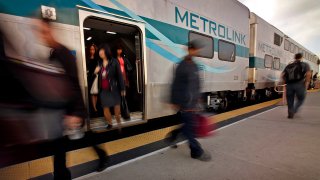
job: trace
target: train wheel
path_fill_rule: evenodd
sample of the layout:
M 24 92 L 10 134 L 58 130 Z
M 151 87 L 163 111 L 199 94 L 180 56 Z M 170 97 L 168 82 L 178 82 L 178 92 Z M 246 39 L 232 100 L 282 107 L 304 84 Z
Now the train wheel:
M 229 104 L 228 101 L 227 97 L 224 97 L 220 105 L 220 111 L 224 112 L 225 111 L 227 110 Z

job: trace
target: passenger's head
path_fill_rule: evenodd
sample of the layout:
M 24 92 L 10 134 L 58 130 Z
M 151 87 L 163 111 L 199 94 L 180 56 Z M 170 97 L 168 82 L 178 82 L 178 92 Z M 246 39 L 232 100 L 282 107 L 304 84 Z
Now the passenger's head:
M 198 55 L 199 52 L 202 47 L 201 43 L 198 41 L 197 40 L 189 42 L 188 47 L 188 51 L 189 55 L 194 56 Z
M 296 54 L 295 55 L 295 59 L 298 60 L 302 60 L 303 56 L 302 53 L 298 53 Z
M 57 43 L 54 37 L 53 36 L 52 29 L 51 27 L 50 20 L 44 19 L 40 19 L 42 20 L 36 20 L 35 23 L 35 27 L 37 34 L 39 37 L 45 44 L 46 45 L 53 48 L 53 47 L 57 46 Z
M 112 57 L 112 55 L 109 45 L 105 44 L 101 46 L 99 50 L 99 55 L 101 59 L 106 59 L 110 60 Z
M 89 52 L 90 56 L 94 56 L 96 54 L 97 50 L 97 46 L 94 44 L 93 44 L 89 46 Z
M 123 51 L 123 50 L 122 46 L 118 45 L 116 49 L 117 56 L 121 56 Z

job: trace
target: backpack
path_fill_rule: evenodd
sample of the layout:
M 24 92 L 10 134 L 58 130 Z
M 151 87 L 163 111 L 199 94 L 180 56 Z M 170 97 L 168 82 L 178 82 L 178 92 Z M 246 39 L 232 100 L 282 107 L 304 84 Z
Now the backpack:
M 284 76 L 287 83 L 291 83 L 298 82 L 304 79 L 305 75 L 305 68 L 303 68 L 303 63 L 299 61 L 297 62 L 295 62 L 288 65 L 287 66 L 284 71 Z

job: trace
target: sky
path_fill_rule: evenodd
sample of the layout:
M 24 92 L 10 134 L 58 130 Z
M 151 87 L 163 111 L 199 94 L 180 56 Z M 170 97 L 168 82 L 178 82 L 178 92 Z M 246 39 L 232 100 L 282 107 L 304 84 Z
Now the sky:
M 242 3 L 247 6 L 250 10 L 271 24 L 302 45 L 306 48 L 320 57 L 320 0 L 238 0 Z

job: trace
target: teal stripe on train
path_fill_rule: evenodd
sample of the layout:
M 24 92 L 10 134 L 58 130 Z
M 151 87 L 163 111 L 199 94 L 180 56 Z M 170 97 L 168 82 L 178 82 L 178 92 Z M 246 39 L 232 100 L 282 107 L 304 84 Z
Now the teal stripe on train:
M 166 23 L 148 18 L 144 17 L 142 17 L 145 21 L 154 27 L 163 34 L 174 43 L 182 45 L 186 45 L 188 42 L 189 34 L 189 30 L 187 29 L 176 26 Z M 240 45 L 236 45 L 236 55 L 240 57 L 244 57 L 247 58 L 249 57 L 249 48 Z M 218 40 L 220 39 L 214 38 L 214 51 L 218 53 Z M 160 40 L 151 34 L 147 34 L 147 38 L 149 38 L 158 40 Z
M 34 0 L 30 1 L 22 0 L 8 0 L 0 3 L 0 12 L 13 15 L 28 17 L 40 16 L 40 6 L 44 5 L 56 8 L 57 14 L 57 22 L 67 24 L 79 26 L 78 15 L 76 5 L 79 5 L 87 7 L 91 7 L 89 3 L 94 3 L 89 0 L 58 0 L 54 1 L 42 0 Z M 176 26 L 166 23 L 155 20 L 145 17 L 139 16 L 151 25 L 173 42 L 177 44 L 184 45 L 188 43 L 188 38 L 189 30 Z M 249 50 L 247 47 L 236 45 L 236 56 L 248 58 L 249 56 Z M 131 17 L 128 14 L 122 11 L 94 4 L 96 6 L 108 12 L 127 17 Z M 159 40 L 155 35 L 148 30 L 146 30 L 146 37 L 155 40 Z M 214 51 L 217 52 L 218 50 L 218 39 L 214 37 Z M 35 9 L 34 7 L 39 7 L 39 9 Z M 16 7 L 18 3 L 19 7 Z
M 0 12 L 3 13 L 19 16 L 28 17 L 40 17 L 40 9 L 41 5 L 43 5 L 52 7 L 56 8 L 57 18 L 57 22 L 74 25 L 78 25 L 78 15 L 76 7 L 76 5 L 86 6 L 82 1 L 68 0 L 58 0 L 54 1 L 42 0 L 6 0 L 1 2 L 0 3 Z M 34 8 L 37 7 L 39 8 Z
M 265 63 L 263 58 L 255 57 L 249 57 L 249 67 L 252 68 L 266 69 L 265 64 L 263 63 Z M 282 63 L 280 63 L 280 71 L 283 71 L 286 66 L 286 64 Z

